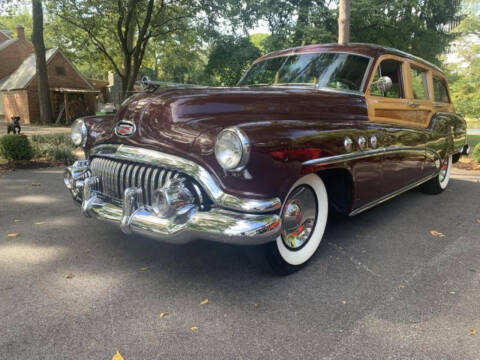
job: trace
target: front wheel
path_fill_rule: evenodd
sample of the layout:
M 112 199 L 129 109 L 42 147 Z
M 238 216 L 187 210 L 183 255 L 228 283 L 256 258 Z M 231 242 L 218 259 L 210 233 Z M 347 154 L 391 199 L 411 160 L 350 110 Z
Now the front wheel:
M 431 194 L 438 194 L 444 191 L 447 187 L 449 183 L 452 165 L 452 155 L 449 155 L 444 161 L 441 167 L 439 174 L 425 183 L 421 185 L 421 190 L 426 193 Z
M 274 272 L 280 275 L 288 275 L 302 268 L 309 261 L 316 251 L 321 243 L 327 222 L 329 206 L 327 192 L 324 184 L 321 178 L 315 174 L 309 174 L 297 181 L 292 187 L 282 208 L 281 214 L 282 224 L 281 235 L 273 242 L 265 245 L 265 254 L 267 261 Z

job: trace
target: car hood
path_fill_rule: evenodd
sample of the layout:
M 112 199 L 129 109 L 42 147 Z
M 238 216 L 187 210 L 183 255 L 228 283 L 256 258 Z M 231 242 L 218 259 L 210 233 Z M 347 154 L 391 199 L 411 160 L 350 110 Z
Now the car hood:
M 307 87 L 212 88 L 204 87 L 194 87 L 192 88 L 168 88 L 134 95 L 123 104 L 116 116 L 97 124 L 95 128 L 96 139 L 94 143 L 123 143 L 135 146 L 143 146 L 175 150 L 175 152 L 190 152 L 197 138 L 203 135 L 203 140 L 212 139 L 221 129 L 231 126 L 246 127 L 250 137 L 270 137 L 274 128 L 279 137 L 282 130 L 287 137 L 288 129 L 292 124 L 308 126 L 314 123 L 317 130 L 337 128 L 354 120 L 368 120 L 364 95 L 318 90 Z M 136 124 L 136 133 L 130 138 L 118 138 L 114 133 L 114 125 L 121 120 L 128 120 Z M 269 126 L 270 132 L 263 133 L 258 130 Z

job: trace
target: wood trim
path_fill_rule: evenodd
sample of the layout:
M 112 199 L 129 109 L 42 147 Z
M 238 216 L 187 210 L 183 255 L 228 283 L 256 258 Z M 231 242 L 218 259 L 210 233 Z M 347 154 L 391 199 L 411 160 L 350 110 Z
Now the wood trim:
M 434 101 L 433 80 L 433 75 L 439 77 L 448 84 L 445 77 L 440 71 L 431 68 L 419 61 L 394 55 L 388 54 L 379 57 L 375 62 L 370 75 L 365 92 L 369 121 L 377 123 L 400 125 L 418 128 L 427 128 L 433 115 L 438 111 L 453 112 L 453 104 L 437 103 Z M 379 96 L 371 95 L 370 90 L 377 69 L 380 63 L 385 60 L 394 60 L 402 63 L 402 84 L 404 92 L 404 98 L 387 98 Z M 413 94 L 411 71 L 412 66 L 419 68 L 427 72 L 427 79 L 428 99 L 414 99 Z M 450 93 L 447 84 L 447 89 L 450 98 Z

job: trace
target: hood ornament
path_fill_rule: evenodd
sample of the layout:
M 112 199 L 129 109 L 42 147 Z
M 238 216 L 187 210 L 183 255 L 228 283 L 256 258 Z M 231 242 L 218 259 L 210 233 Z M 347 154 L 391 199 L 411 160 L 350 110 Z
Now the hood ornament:
M 128 137 L 132 136 L 135 132 L 136 131 L 136 127 L 134 123 L 130 121 L 126 120 L 120 120 L 116 125 L 114 130 L 115 134 L 119 137 Z

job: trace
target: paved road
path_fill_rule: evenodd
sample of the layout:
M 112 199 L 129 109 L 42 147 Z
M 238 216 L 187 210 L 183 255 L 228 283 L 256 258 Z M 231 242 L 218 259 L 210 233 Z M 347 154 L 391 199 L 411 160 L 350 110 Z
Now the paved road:
M 115 226 L 83 218 L 63 188 L 61 169 L 15 171 L 0 177 L 0 359 L 110 359 L 118 349 L 125 359 L 480 359 L 480 223 L 480 183 L 454 179 L 448 191 L 439 196 L 428 196 L 414 190 L 357 217 L 331 221 L 321 250 L 306 269 L 289 277 L 274 277 L 264 268 L 260 251 L 255 248 L 242 248 L 202 242 L 181 246 L 166 245 L 138 237 L 125 237 Z M 430 230 L 444 233 L 444 237 L 432 236 Z M 11 232 L 21 233 L 16 239 L 6 237 Z M 170 312 L 169 316 L 159 318 L 160 312 Z M 200 302 L 207 298 L 209 303 L 201 307 Z M 470 335 L 470 329 L 476 329 L 478 334 Z

